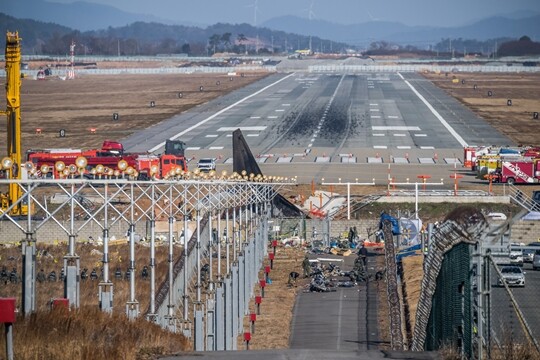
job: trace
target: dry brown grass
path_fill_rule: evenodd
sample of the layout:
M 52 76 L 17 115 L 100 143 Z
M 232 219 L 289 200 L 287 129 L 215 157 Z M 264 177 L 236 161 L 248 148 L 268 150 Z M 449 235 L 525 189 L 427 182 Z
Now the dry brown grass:
M 107 315 L 96 308 L 87 306 L 78 311 L 67 311 L 60 309 L 53 311 L 40 311 L 26 318 L 18 319 L 14 326 L 14 348 L 15 358 L 19 360 L 54 359 L 90 359 L 94 360 L 107 359 L 152 359 L 154 355 L 160 355 L 178 352 L 186 349 L 187 342 L 184 336 L 163 331 L 159 326 L 149 323 L 142 319 L 130 321 L 123 315 L 119 314 Z M 0 353 L 5 354 L 5 342 L 0 341 Z
M 140 274 L 143 266 L 149 263 L 149 248 L 141 245 L 136 246 L 136 299 L 140 304 L 141 317 L 135 321 L 129 321 L 125 315 L 125 306 L 129 298 L 129 281 L 114 279 L 115 267 L 120 266 L 124 276 L 128 265 L 129 248 L 126 244 L 110 246 L 110 272 L 114 287 L 113 316 L 105 314 L 98 309 L 98 281 L 81 281 L 80 292 L 81 309 L 65 313 L 49 310 L 48 303 L 50 299 L 63 297 L 63 282 L 51 282 L 37 283 L 36 306 L 38 311 L 30 317 L 19 316 L 14 326 L 14 338 L 16 359 L 150 359 L 150 354 L 168 354 L 187 349 L 187 342 L 182 336 L 170 333 L 144 320 L 144 314 L 149 305 L 150 281 L 141 279 Z M 52 245 L 38 244 L 37 271 L 44 270 L 46 274 L 54 269 L 59 277 L 67 247 L 65 244 Z M 98 252 L 103 248 L 88 244 L 78 244 L 76 252 L 81 258 L 81 268 L 89 268 L 89 274 L 93 267 L 100 269 L 102 256 Z M 0 265 L 6 266 L 9 272 L 14 266 L 21 275 L 21 249 L 15 246 L 7 248 L 2 246 Z M 164 281 L 167 273 L 167 246 L 157 246 L 156 251 L 156 274 L 157 286 Z M 22 305 L 21 294 L 22 284 L 8 284 L 0 284 L 0 297 L 16 297 L 18 308 Z M 182 248 L 175 248 L 175 260 L 180 254 Z M 0 346 L 5 346 L 3 341 Z
M 531 145 L 540 145 L 540 134 L 536 131 L 530 131 L 538 126 L 538 120 L 532 119 L 532 112 L 540 112 L 540 105 L 538 101 L 540 97 L 540 73 L 462 73 L 454 74 L 459 81 L 458 83 L 452 83 L 452 75 L 438 74 L 424 74 L 424 76 L 468 107 L 494 127 L 518 144 Z M 507 105 L 507 99 L 512 99 L 512 106 Z M 488 96 L 487 91 L 492 91 L 492 96 Z M 463 79 L 466 84 L 461 84 Z M 476 83 L 477 89 L 473 89 Z
M 263 78 L 268 73 L 246 73 L 245 77 L 235 76 L 231 82 L 226 74 L 196 74 L 116 75 L 84 76 L 68 81 L 63 81 L 56 78 L 42 81 L 23 79 L 21 90 L 22 143 L 23 151 L 32 148 L 66 148 L 70 147 L 87 149 L 100 147 L 104 139 L 121 140 L 136 131 L 144 129 L 191 108 Z M 5 78 L 0 78 L 0 98 L 5 99 Z M 5 127 L 0 127 L 0 139 L 7 139 Z M 60 129 L 66 129 L 66 137 L 61 139 L 57 136 Z M 120 114 L 120 121 L 112 121 L 112 115 L 115 112 Z M 97 132 L 91 136 L 89 128 L 95 128 Z M 36 134 L 35 128 L 42 128 L 42 134 Z M 155 107 L 149 107 L 150 101 L 155 101 Z M 183 94 L 183 98 L 178 98 L 179 91 Z M 200 86 L 204 86 L 204 92 L 199 91 Z
M 403 284 L 405 305 L 408 309 L 410 326 L 410 329 L 413 330 L 415 325 L 415 319 L 417 307 L 420 296 L 422 277 L 423 279 L 423 256 L 411 256 L 409 257 L 405 257 L 402 262 L 403 270 Z
M 303 289 L 303 285 L 308 281 L 303 279 L 298 281 L 297 287 L 289 287 L 287 283 L 289 274 L 292 270 L 302 274 L 301 264 L 304 256 L 304 251 L 299 248 L 290 248 L 278 247 L 274 263 L 274 267 L 270 274 L 272 283 L 265 288 L 265 297 L 262 301 L 261 308 L 261 315 L 257 315 L 257 320 L 255 324 L 255 331 L 250 342 L 250 349 L 284 349 L 289 347 L 289 339 L 291 331 L 291 324 L 294 305 L 297 293 Z M 243 341 L 243 335 L 238 338 L 238 349 L 245 349 L 245 344 Z M 250 313 L 256 313 L 256 308 L 253 298 L 249 303 Z M 249 316 L 244 319 L 244 327 L 245 331 L 249 331 L 250 327 Z M 260 279 L 264 278 L 264 273 L 262 270 L 259 274 Z M 269 265 L 267 258 L 264 265 Z M 255 293 L 259 295 L 259 288 Z

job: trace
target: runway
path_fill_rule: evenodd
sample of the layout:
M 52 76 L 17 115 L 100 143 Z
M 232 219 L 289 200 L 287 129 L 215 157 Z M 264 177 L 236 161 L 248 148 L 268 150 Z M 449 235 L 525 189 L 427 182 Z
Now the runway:
M 124 145 L 129 152 L 161 152 L 164 141 L 168 138 L 180 139 L 187 143 L 187 158 L 216 157 L 219 168 L 228 168 L 232 160 L 232 131 L 240 127 L 254 155 L 258 156 L 262 168 L 277 166 L 280 173 L 312 174 L 315 178 L 347 170 L 357 178 L 365 172 L 365 165 L 381 166 L 381 164 L 430 166 L 435 169 L 433 177 L 447 176 L 448 167 L 461 166 L 462 146 L 483 144 L 512 145 L 511 141 L 453 98 L 416 73 L 315 74 L 307 73 L 273 74 L 258 82 L 174 117 L 124 140 Z M 419 172 L 415 167 L 410 176 Z

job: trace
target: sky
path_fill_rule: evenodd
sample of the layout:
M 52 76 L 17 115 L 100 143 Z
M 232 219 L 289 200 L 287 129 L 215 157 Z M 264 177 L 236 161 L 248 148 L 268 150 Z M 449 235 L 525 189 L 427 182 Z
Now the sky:
M 540 0 L 375 0 L 216 0 L 82 0 L 88 2 L 99 3 L 116 7 L 122 10 L 134 13 L 146 13 L 165 19 L 181 22 L 187 21 L 200 24 L 213 24 L 219 22 L 255 24 L 255 4 L 257 4 L 257 25 L 275 16 L 290 15 L 309 17 L 310 9 L 312 18 L 344 24 L 364 22 L 372 20 L 385 21 L 395 21 L 410 25 L 445 26 L 459 26 L 490 16 L 508 14 L 518 11 L 527 10 L 540 13 Z M 69 3 L 81 0 L 48 0 L 61 3 Z

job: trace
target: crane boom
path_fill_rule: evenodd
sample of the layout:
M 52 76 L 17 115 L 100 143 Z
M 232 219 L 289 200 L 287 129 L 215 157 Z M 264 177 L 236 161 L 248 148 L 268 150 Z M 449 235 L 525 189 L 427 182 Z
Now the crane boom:
M 6 93 L 7 107 L 5 112 L 7 116 L 7 157 L 2 160 L 2 166 L 6 171 L 7 179 L 21 179 L 21 105 L 20 101 L 21 79 L 21 39 L 17 32 L 10 32 L 8 31 L 6 35 L 5 60 L 6 84 Z M 7 194 L 2 196 L 2 210 L 5 210 L 17 202 L 22 196 L 22 192 L 19 184 L 9 184 L 9 189 Z M 23 215 L 27 214 L 28 209 L 26 205 L 21 202 L 11 209 L 10 214 L 15 215 Z

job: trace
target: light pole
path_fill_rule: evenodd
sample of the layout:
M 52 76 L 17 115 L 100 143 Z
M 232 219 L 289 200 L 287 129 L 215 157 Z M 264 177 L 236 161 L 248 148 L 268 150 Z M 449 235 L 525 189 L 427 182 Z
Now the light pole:
M 351 186 L 374 186 L 375 184 L 375 178 L 374 180 L 373 178 L 371 183 L 359 183 L 357 178 L 355 182 L 350 182 L 342 183 L 340 178 L 338 183 L 336 183 L 324 182 L 324 179 L 321 180 L 323 181 L 321 185 L 327 185 L 332 186 L 336 185 L 343 186 L 343 185 L 347 186 L 347 220 L 350 220 L 351 213 L 350 200 L 350 196 L 351 196 L 350 192 Z M 322 203 L 321 206 L 322 208 Z

